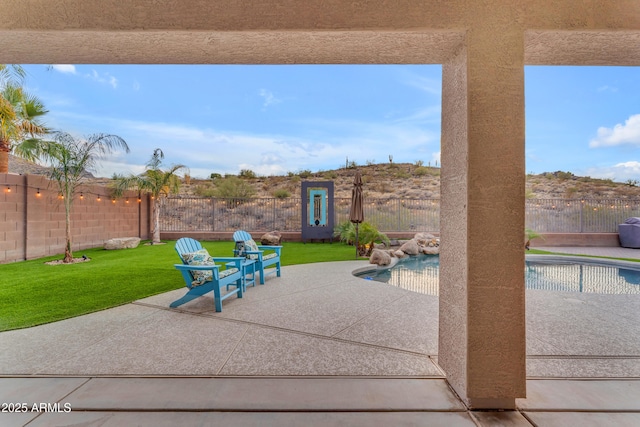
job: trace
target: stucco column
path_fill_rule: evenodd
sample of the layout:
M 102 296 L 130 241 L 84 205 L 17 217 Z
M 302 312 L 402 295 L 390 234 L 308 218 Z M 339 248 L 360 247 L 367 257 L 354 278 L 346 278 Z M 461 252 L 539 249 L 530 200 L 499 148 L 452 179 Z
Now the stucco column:
M 441 220 L 440 326 L 438 363 L 446 372 L 449 383 L 470 408 L 514 408 L 516 397 L 525 397 L 525 363 L 524 220 L 525 167 L 524 158 L 524 55 L 522 31 L 468 32 L 465 43 L 451 60 L 443 65 Z

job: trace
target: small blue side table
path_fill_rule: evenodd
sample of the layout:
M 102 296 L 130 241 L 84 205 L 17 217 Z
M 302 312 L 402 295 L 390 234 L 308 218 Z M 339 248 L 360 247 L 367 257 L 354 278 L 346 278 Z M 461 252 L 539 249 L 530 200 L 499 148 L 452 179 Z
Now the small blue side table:
M 247 258 L 241 262 L 241 266 L 243 279 L 243 291 L 246 291 L 246 285 L 250 285 L 255 287 L 256 281 L 256 276 L 255 268 L 256 260 Z M 250 277 L 246 277 L 249 275 L 250 273 Z

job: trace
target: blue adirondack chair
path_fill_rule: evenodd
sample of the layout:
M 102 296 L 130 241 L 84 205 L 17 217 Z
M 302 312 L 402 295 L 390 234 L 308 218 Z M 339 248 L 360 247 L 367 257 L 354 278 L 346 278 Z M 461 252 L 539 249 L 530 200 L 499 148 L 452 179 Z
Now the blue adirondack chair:
M 199 241 L 189 238 L 181 238 L 176 243 L 175 248 L 183 264 L 174 264 L 175 268 L 180 271 L 185 281 L 186 286 L 189 290 L 183 297 L 171 303 L 170 307 L 175 308 L 209 292 L 214 291 L 216 313 L 222 311 L 222 300 L 236 294 L 238 298 L 242 298 L 243 286 L 243 279 L 241 269 L 241 262 L 245 259 L 238 257 L 210 257 Z M 226 264 L 226 269 L 221 271 L 220 266 L 212 263 L 219 262 Z M 221 290 L 225 285 L 228 292 L 222 296 Z M 236 288 L 229 291 L 230 286 Z
M 244 242 L 246 256 L 256 261 L 256 271 L 260 271 L 260 284 L 264 284 L 265 274 L 271 274 L 275 272 L 278 278 L 281 276 L 281 262 L 280 262 L 282 246 L 275 246 L 257 245 L 249 233 L 243 230 L 239 230 L 233 233 L 233 238 L 235 242 Z M 265 268 L 274 266 L 267 272 L 265 272 Z M 238 251 L 234 249 L 234 255 L 238 255 Z M 264 250 L 269 251 L 269 253 L 265 253 Z

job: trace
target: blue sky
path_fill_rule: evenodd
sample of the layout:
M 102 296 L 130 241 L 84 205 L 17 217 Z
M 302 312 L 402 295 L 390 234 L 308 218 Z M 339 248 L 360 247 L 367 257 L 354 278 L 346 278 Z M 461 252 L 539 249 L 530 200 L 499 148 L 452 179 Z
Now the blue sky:
M 28 90 L 39 97 L 50 111 L 45 118 L 48 126 L 80 136 L 99 132 L 119 135 L 129 143 L 131 154 L 119 153 L 101 162 L 96 176 L 110 176 L 114 173 L 140 173 L 156 147 L 164 151 L 166 164 L 183 164 L 189 167 L 193 177 L 208 177 L 212 172 L 233 174 L 248 168 L 260 175 L 284 174 L 308 169 L 312 171 L 335 169 L 344 165 L 347 159 L 359 165 L 388 162 L 391 154 L 393 161 L 439 165 L 441 108 L 441 66 L 431 65 L 306 65 L 55 65 L 49 69 L 42 65 L 26 65 Z M 609 178 L 622 182 L 640 178 L 640 69 L 632 67 L 537 67 L 526 67 L 526 171 L 534 173 L 562 170 L 585 176 Z

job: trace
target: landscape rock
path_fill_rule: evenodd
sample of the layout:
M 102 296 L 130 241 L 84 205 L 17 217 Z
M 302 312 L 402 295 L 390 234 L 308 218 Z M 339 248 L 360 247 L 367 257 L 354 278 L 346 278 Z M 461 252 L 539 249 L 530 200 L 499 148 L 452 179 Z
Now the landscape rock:
M 265 233 L 261 238 L 261 245 L 277 246 L 281 244 L 282 236 L 280 232 L 276 231 L 270 231 L 272 232 Z
M 401 251 L 408 255 L 418 255 L 420 252 L 420 248 L 418 244 L 415 240 L 412 239 L 403 244 L 400 248 Z
M 422 246 L 426 246 L 431 241 L 435 240 L 435 236 L 429 233 L 423 232 L 415 233 L 414 240 L 416 240 L 418 244 Z
M 108 250 L 125 249 L 135 248 L 140 244 L 141 239 L 137 237 L 128 237 L 126 238 L 115 238 L 107 240 L 104 245 L 104 249 Z
M 395 251 L 394 254 L 395 257 L 400 258 L 407 257 L 408 255 L 399 249 Z
M 381 266 L 388 266 L 391 262 L 391 255 L 386 251 L 378 249 L 374 249 L 370 257 L 369 261 L 371 264 L 375 264 Z
M 428 247 L 428 246 L 423 248 L 423 253 L 427 255 L 435 255 L 439 254 L 439 247 Z

